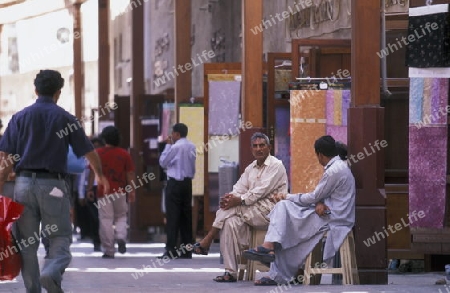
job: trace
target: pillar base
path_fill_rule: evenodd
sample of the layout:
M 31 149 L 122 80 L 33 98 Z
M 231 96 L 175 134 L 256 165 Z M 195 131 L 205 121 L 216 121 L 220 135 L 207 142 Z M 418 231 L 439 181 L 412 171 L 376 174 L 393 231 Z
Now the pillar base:
M 386 197 L 384 187 L 384 148 L 388 147 L 388 142 L 384 140 L 384 108 L 376 106 L 365 106 L 363 107 L 353 107 L 349 109 L 348 128 L 349 161 L 356 183 L 356 204 L 355 239 L 355 250 L 361 284 L 388 284 L 387 263 L 387 238 L 391 232 L 386 230 Z

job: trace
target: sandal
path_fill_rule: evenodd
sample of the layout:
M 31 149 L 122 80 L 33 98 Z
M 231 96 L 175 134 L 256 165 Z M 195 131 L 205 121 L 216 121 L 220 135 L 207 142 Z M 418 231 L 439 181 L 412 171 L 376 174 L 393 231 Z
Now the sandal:
M 230 282 L 237 282 L 237 281 L 236 277 L 231 274 L 232 273 L 226 272 L 225 271 L 224 275 L 220 276 L 218 276 L 212 280 L 216 281 L 214 282 L 225 282 L 223 283 Z
M 243 252 L 243 256 L 248 259 L 250 260 L 254 260 L 259 261 L 263 263 L 269 263 L 274 261 L 275 257 L 274 250 L 268 249 L 262 246 L 259 246 L 255 249 L 251 248 L 253 249 L 246 250 Z
M 277 282 L 273 280 L 268 277 L 264 277 L 254 282 L 254 285 L 257 286 L 277 286 L 278 284 Z
M 209 248 L 205 248 L 201 246 L 199 242 L 198 242 L 193 245 L 194 249 L 193 248 L 193 253 L 199 255 L 208 255 L 209 251 Z

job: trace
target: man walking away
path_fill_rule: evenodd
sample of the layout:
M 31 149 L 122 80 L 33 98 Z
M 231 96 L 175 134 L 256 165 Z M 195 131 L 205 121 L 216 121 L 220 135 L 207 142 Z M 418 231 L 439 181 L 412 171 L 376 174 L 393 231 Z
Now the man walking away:
M 114 244 L 116 239 L 118 244 L 118 251 L 122 254 L 126 252 L 127 224 L 127 217 L 128 207 L 126 190 L 128 193 L 128 202 L 135 202 L 135 184 L 132 183 L 135 179 L 135 168 L 131 156 L 125 149 L 118 147 L 120 143 L 120 136 L 118 128 L 114 126 L 107 126 L 102 130 L 101 137 L 105 143 L 105 147 L 97 148 L 96 150 L 100 156 L 104 173 L 109 182 L 111 191 L 110 193 L 106 192 L 99 185 L 98 192 L 98 199 L 99 217 L 100 229 L 99 227 L 100 240 L 104 250 L 103 258 L 114 259 L 115 249 Z M 94 180 L 94 176 L 90 174 L 88 186 L 88 190 L 92 190 Z M 90 200 L 93 200 L 94 193 L 91 191 L 87 194 Z
M 105 190 L 109 190 L 109 183 L 103 175 L 99 158 L 76 117 L 67 112 L 56 104 L 60 96 L 64 81 L 59 72 L 52 70 L 41 70 L 34 79 L 35 91 L 38 96 L 36 102 L 13 115 L 0 142 L 0 193 L 3 193 L 3 185 L 13 168 L 16 174 L 14 199 L 25 206 L 23 213 L 16 223 L 14 234 L 17 242 L 24 244 L 19 247 L 22 258 L 22 265 L 21 272 L 27 293 L 41 293 L 41 285 L 49 292 L 63 292 L 61 287 L 62 275 L 71 261 L 70 245 L 72 241 L 72 228 L 70 216 L 70 195 L 67 189 L 65 181 L 68 148 L 70 144 L 76 156 L 80 157 L 85 156 L 94 171 L 99 183 Z M 39 246 L 40 224 L 43 229 L 42 233 L 50 239 L 49 256 L 45 261 L 40 273 L 37 252 Z

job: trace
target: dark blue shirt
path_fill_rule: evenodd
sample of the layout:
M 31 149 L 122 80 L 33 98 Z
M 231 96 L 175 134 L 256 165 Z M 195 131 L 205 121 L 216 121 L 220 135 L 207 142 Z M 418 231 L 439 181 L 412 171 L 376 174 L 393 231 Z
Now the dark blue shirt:
M 87 137 L 78 119 L 59 106 L 48 96 L 39 96 L 34 104 L 25 108 L 14 115 L 8 125 L 0 142 L 0 151 L 14 155 L 18 155 L 19 160 L 15 165 L 14 172 L 19 172 L 26 169 L 45 169 L 52 172 L 66 173 L 67 167 L 67 157 L 69 144 L 71 145 L 76 156 L 80 157 L 93 150 L 93 146 Z

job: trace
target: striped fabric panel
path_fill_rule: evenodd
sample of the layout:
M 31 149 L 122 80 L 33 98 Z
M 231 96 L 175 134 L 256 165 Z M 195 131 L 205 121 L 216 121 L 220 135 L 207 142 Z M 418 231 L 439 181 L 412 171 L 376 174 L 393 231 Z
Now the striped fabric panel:
M 423 97 L 424 79 L 422 78 L 411 78 L 410 81 L 410 95 L 409 104 L 410 102 L 409 111 L 409 123 L 412 124 L 418 123 L 422 121 L 422 111 Z
M 342 93 L 342 124 L 343 126 L 347 126 L 348 122 L 348 109 L 350 108 L 351 98 L 351 90 L 343 90 Z
M 431 117 L 432 115 L 431 99 L 432 93 L 432 79 L 428 78 L 424 78 L 423 95 L 422 114 L 422 121 L 425 116 Z
M 342 103 L 342 91 L 340 90 L 333 90 L 334 94 L 334 121 L 333 125 L 337 126 L 341 126 L 342 124 L 342 110 L 343 112 Z

